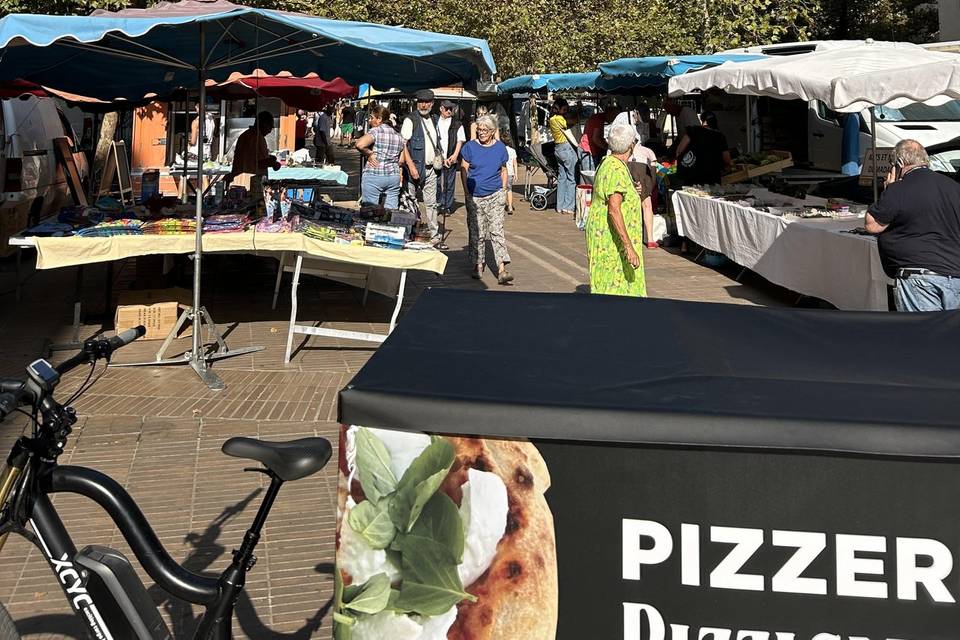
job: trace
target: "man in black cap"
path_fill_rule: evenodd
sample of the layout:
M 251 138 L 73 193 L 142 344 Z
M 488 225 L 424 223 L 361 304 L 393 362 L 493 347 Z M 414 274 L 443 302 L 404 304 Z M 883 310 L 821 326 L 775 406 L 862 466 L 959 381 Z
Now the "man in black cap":
M 456 176 L 459 169 L 459 158 L 461 147 L 466 141 L 464 128 L 459 118 L 456 104 L 450 100 L 442 100 L 440 107 L 440 117 L 437 124 L 439 143 L 444 160 L 443 168 L 440 177 L 438 193 L 439 210 L 447 215 L 453 211 Z
M 432 113 L 434 94 L 432 90 L 421 90 L 416 92 L 417 111 L 405 116 L 401 128 L 401 136 L 405 142 L 407 152 L 414 166 L 408 170 L 408 191 L 416 198 L 419 190 L 426 210 L 425 217 L 430 242 L 437 243 L 441 241 L 437 216 L 438 173 L 444 168 L 444 158 L 440 145 L 438 130 L 438 117 Z

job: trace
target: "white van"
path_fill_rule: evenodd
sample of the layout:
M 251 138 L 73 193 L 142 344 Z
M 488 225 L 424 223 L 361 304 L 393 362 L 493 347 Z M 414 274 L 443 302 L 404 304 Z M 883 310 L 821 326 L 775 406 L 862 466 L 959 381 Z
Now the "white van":
M 764 148 L 782 148 L 793 153 L 796 164 L 826 171 L 840 171 L 843 133 L 843 116 L 828 109 L 819 101 L 804 102 L 771 98 L 755 98 L 759 125 L 767 124 L 764 139 Z M 900 140 L 908 138 L 916 139 L 926 147 L 943 143 L 960 137 L 960 101 L 952 101 L 937 107 L 915 102 L 900 109 L 876 107 L 876 145 L 878 149 L 894 147 Z M 721 100 L 720 109 L 716 109 L 720 124 L 732 147 L 740 144 L 746 149 L 746 125 L 745 98 L 741 96 L 727 96 Z M 723 53 L 761 53 L 767 55 L 792 55 L 854 45 L 861 41 L 812 41 L 761 46 L 730 50 Z M 868 108 L 859 114 L 860 141 L 859 152 L 861 165 L 871 146 L 871 114 Z M 770 124 L 777 121 L 783 124 L 783 131 L 771 130 Z M 711 108 L 709 97 L 705 97 L 706 108 Z
M 86 158 L 80 150 L 75 131 L 53 98 L 28 96 L 0 100 L 2 112 L 0 135 L 0 230 L 0 251 L 6 251 L 6 239 L 11 235 L 70 204 L 72 197 L 62 168 L 58 164 L 53 139 L 67 137 L 74 150 L 74 159 L 82 179 L 87 178 L 88 170 Z

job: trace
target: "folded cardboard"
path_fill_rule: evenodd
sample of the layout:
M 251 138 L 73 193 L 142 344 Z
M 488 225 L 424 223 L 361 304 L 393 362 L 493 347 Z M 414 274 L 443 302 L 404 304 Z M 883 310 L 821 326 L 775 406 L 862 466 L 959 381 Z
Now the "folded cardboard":
M 117 333 L 142 324 L 147 330 L 142 339 L 147 340 L 164 339 L 177 322 L 180 313 L 189 306 L 190 292 L 184 289 L 174 288 L 133 291 L 121 294 L 116 312 L 114 325 Z M 185 337 L 192 334 L 192 327 L 187 327 L 178 337 Z

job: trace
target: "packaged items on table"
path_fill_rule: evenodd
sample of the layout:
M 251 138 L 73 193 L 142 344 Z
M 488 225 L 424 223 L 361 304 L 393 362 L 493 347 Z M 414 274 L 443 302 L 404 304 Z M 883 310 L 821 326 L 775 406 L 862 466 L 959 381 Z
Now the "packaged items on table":
M 210 216 L 203 221 L 203 233 L 225 233 L 240 232 L 244 231 L 249 223 L 249 218 L 244 214 L 219 214 Z
M 117 220 L 101 222 L 93 226 L 76 231 L 76 235 L 83 237 L 107 237 L 123 235 L 142 235 L 142 221 L 134 219 L 119 219 Z
M 371 245 L 394 249 L 403 249 L 406 242 L 407 228 L 401 225 L 369 223 L 366 225 L 365 236 L 366 242 Z
M 144 223 L 143 222 L 142 229 L 143 234 L 156 235 L 170 235 L 195 234 L 197 227 L 195 219 L 177 218 L 164 218 Z

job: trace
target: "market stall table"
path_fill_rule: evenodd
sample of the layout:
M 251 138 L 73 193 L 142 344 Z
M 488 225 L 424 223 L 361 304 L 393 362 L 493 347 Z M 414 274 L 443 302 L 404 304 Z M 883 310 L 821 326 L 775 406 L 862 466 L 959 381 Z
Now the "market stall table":
M 835 218 L 800 218 L 789 214 L 779 215 L 736 203 L 679 190 L 672 195 L 679 233 L 707 249 L 721 253 L 737 264 L 753 271 L 774 283 L 801 294 L 825 300 L 840 309 L 887 311 L 889 279 L 883 271 L 874 237 L 844 232 L 863 226 L 863 216 Z M 800 208 L 806 205 L 826 206 L 826 200 L 814 198 L 797 200 L 761 189 L 755 189 L 750 193 L 764 200 L 781 201 Z
M 336 568 L 343 585 L 334 599 L 335 625 L 352 625 L 352 638 L 416 637 L 417 626 L 442 626 L 434 637 L 661 640 L 955 639 L 960 623 L 956 557 L 960 535 L 959 343 L 960 313 L 890 314 L 757 307 L 576 294 L 490 293 L 432 288 L 421 295 L 398 328 L 339 395 L 341 435 Z M 394 591 L 374 608 L 366 606 L 378 587 Z M 432 618 L 406 616 L 429 607 Z

